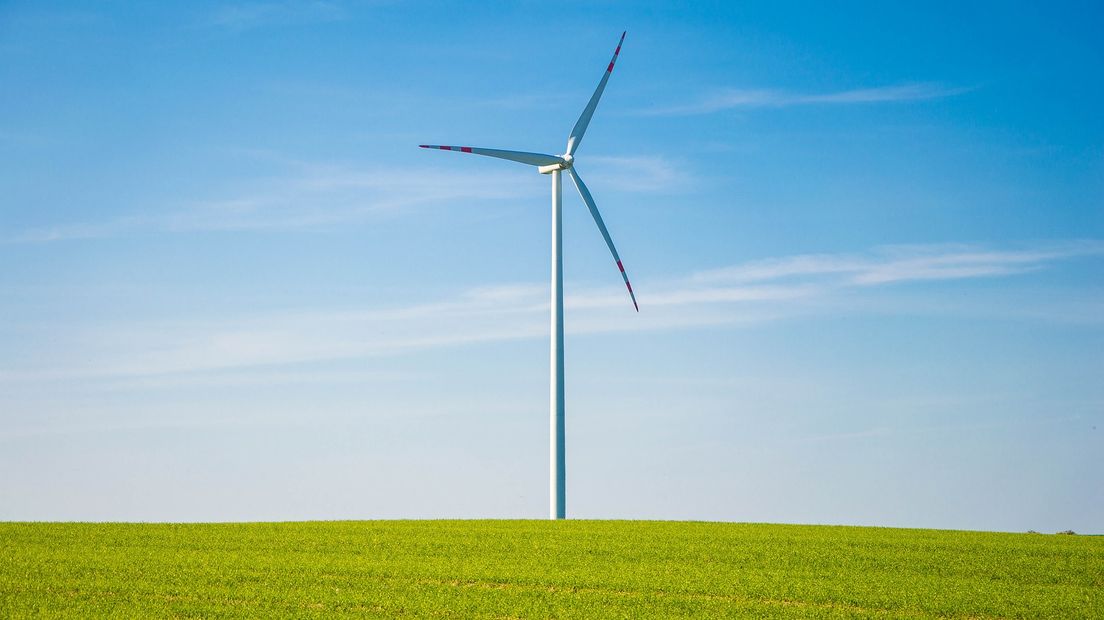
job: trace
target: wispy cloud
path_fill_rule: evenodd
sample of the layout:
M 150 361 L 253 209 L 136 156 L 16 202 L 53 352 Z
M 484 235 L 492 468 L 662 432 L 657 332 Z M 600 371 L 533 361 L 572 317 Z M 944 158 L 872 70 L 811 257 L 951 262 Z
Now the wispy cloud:
M 476 176 L 459 167 L 390 166 L 280 161 L 273 162 L 281 171 L 265 177 L 242 182 L 238 190 L 221 197 L 188 201 L 177 206 L 145 208 L 142 215 L 130 214 L 99 222 L 75 222 L 24 230 L 0 239 L 0 243 L 37 243 L 109 237 L 146 232 L 321 230 L 381 217 L 392 217 L 434 205 L 448 205 L 463 201 L 538 200 L 547 189 L 530 172 L 519 166 L 489 166 Z M 622 191 L 655 191 L 683 186 L 689 178 L 683 168 L 660 156 L 591 157 L 586 180 L 593 192 L 605 187 Z M 273 154 L 259 153 L 253 156 L 271 160 Z
M 0 244 L 41 243 L 111 237 L 145 225 L 150 221 L 147 217 L 125 216 L 102 222 L 90 223 L 76 223 L 29 229 L 12 235 L 0 240 Z
M 334 310 L 322 309 L 170 323 L 156 322 L 98 327 L 62 345 L 48 367 L 28 368 L 12 358 L 0 373 L 0 384 L 58 380 L 133 381 L 159 377 L 209 375 L 211 380 L 227 381 L 225 373 L 241 373 L 252 382 L 259 380 L 253 370 L 266 368 L 278 373 L 281 366 L 404 354 L 413 351 L 490 342 L 547 337 L 548 291 L 543 282 L 476 287 L 450 299 L 384 308 Z M 824 312 L 871 312 L 859 297 L 863 291 L 914 281 L 930 282 L 999 277 L 1050 268 L 1061 261 L 1104 256 L 1104 241 L 1087 240 L 1004 249 L 967 245 L 901 246 L 875 249 L 865 254 L 810 254 L 754 261 L 662 281 L 638 281 L 641 313 L 632 313 L 629 301 L 616 283 L 577 290 L 564 301 L 572 314 L 573 334 L 649 331 L 721 325 L 752 325 Z M 1022 318 L 1063 320 L 1050 306 L 1042 311 L 1021 313 Z M 914 314 L 932 306 L 946 312 L 946 304 L 910 304 L 907 310 Z M 996 313 L 1000 308 L 983 307 L 982 312 Z M 1103 316 L 1098 299 L 1095 317 Z
M 685 187 L 693 180 L 686 168 L 665 157 L 656 155 L 614 156 L 588 155 L 581 167 L 586 170 L 580 172 L 588 186 L 599 183 L 603 186 L 622 191 L 650 192 L 674 190 Z
M 726 110 L 746 108 L 777 108 L 806 105 L 829 105 L 864 104 L 921 101 L 947 97 L 967 92 L 969 88 L 953 88 L 934 83 L 911 83 L 907 84 L 822 93 L 799 93 L 769 89 L 725 89 L 706 96 L 694 102 L 642 110 L 644 115 L 692 115 L 707 114 Z
M 753 283 L 769 281 L 799 282 L 813 280 L 841 285 L 866 286 L 918 280 L 947 280 L 1008 275 L 1042 269 L 1052 262 L 1086 256 L 1104 255 L 1104 241 L 1086 240 L 1012 250 L 996 250 L 961 244 L 890 246 L 876 249 L 866 254 L 811 254 L 756 261 L 698 273 L 693 276 L 694 281 L 706 283 Z
M 176 207 L 149 210 L 151 214 L 122 216 L 101 222 L 78 222 L 21 231 L 1 241 L 7 243 L 33 243 L 111 237 L 140 232 L 169 232 L 322 229 L 342 224 L 363 221 L 371 217 L 393 216 L 422 206 L 468 200 L 505 200 L 536 194 L 540 188 L 526 182 L 517 174 L 493 171 L 476 176 L 445 168 L 332 165 L 302 165 L 285 175 L 258 179 L 244 183 L 242 189 L 225 197 L 191 201 Z

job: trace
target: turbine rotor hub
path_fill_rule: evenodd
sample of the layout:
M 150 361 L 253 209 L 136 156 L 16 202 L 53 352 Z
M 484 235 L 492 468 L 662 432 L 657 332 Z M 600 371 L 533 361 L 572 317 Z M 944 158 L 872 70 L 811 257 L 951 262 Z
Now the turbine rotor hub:
M 574 159 L 573 156 L 569 154 L 560 156 L 562 162 L 538 167 L 538 172 L 541 174 L 549 174 L 555 171 L 560 171 L 572 168 Z

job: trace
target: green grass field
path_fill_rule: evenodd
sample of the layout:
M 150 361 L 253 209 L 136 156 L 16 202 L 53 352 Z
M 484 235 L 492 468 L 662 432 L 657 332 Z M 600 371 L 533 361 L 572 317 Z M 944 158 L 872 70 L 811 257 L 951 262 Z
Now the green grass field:
M 545 521 L 369 521 L 260 524 L 88 524 L 0 523 L 0 617 L 52 616 L 85 617 L 272 617 L 633 618 L 666 617 L 1104 618 L 1104 537 L 867 528 L 683 522 Z

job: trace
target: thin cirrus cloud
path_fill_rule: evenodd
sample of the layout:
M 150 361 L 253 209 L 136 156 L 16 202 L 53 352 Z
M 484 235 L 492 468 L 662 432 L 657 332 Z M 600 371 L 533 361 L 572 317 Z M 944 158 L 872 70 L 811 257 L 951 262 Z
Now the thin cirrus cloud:
M 407 215 L 434 205 L 449 205 L 461 201 L 540 200 L 547 189 L 520 166 L 491 167 L 475 176 L 467 172 L 465 160 L 457 160 L 455 167 L 382 167 L 377 165 L 323 164 L 295 162 L 288 171 L 244 183 L 241 189 L 226 196 L 188 202 L 183 205 L 159 209 L 143 208 L 140 214 L 128 214 L 98 222 L 72 222 L 25 230 L 3 239 L 0 243 L 38 243 L 113 237 L 153 232 L 170 233 L 213 231 L 325 230 L 339 225 L 359 223 L 374 218 Z M 607 188 L 620 191 L 651 192 L 684 186 L 690 178 L 682 167 L 660 156 L 643 155 L 630 157 L 592 157 L 585 178 L 592 189 Z M 637 170 L 644 165 L 652 172 L 643 183 Z
M 757 108 L 780 108 L 796 106 L 866 104 L 923 101 L 953 96 L 972 90 L 963 87 L 954 88 L 935 83 L 909 83 L 900 85 L 855 89 L 823 93 L 800 93 L 770 89 L 725 89 L 690 103 L 647 109 L 639 112 L 644 115 L 667 116 L 697 115 L 714 113 L 727 110 Z
M 48 363 L 35 369 L 14 358 L 0 359 L 0 384 L 12 385 L 65 380 L 84 380 L 93 384 L 201 382 L 232 382 L 234 373 L 248 372 L 248 382 L 258 383 L 257 371 L 268 369 L 283 377 L 281 367 L 395 355 L 415 351 L 547 337 L 548 296 L 545 283 L 476 287 L 450 299 L 382 308 L 305 310 L 167 323 L 156 321 L 97 326 L 58 342 L 59 348 L 34 356 Z M 918 314 L 954 312 L 957 303 L 964 314 L 975 317 L 1067 321 L 1100 320 L 1102 300 L 1078 296 L 1034 300 L 1035 307 L 1015 307 L 955 296 L 952 302 L 935 286 L 911 290 L 907 298 L 894 303 L 893 291 L 910 282 L 933 283 L 1003 277 L 1056 268 L 1060 263 L 1104 257 L 1104 240 L 1079 240 L 1001 249 L 975 245 L 922 245 L 875 248 L 863 254 L 806 254 L 754 261 L 638 285 L 641 313 L 633 314 L 627 297 L 614 283 L 578 290 L 564 301 L 571 313 L 573 334 L 589 334 L 700 328 L 709 326 L 748 327 L 785 319 L 798 320 L 823 313 L 862 315 L 877 311 Z M 876 299 L 863 293 L 883 290 Z
M 869 286 L 919 280 L 947 280 L 1008 275 L 1038 270 L 1057 261 L 1104 254 L 1104 242 L 1093 240 L 1077 240 L 1010 250 L 999 250 L 961 244 L 886 246 L 864 254 L 810 254 L 757 261 L 697 273 L 692 277 L 694 281 L 705 283 L 751 283 L 767 281 L 783 281 L 796 282 L 812 278 L 850 286 Z
M 5 243 L 36 243 L 112 237 L 154 232 L 177 233 L 216 231 L 316 230 L 377 217 L 409 212 L 422 206 L 460 200 L 501 200 L 518 198 L 535 192 L 516 175 L 488 173 L 478 178 L 459 171 L 437 168 L 401 168 L 318 165 L 305 167 L 293 173 L 254 180 L 233 194 L 213 199 L 191 201 L 179 206 L 145 210 L 153 213 L 120 216 L 100 222 L 75 222 L 25 230 L 4 239 Z
M 614 156 L 593 155 L 585 157 L 582 167 L 586 172 L 579 172 L 587 184 L 626 192 L 660 192 L 687 187 L 693 179 L 691 174 L 684 167 L 666 157 L 655 155 Z M 647 174 L 641 175 L 640 170 L 646 170 Z

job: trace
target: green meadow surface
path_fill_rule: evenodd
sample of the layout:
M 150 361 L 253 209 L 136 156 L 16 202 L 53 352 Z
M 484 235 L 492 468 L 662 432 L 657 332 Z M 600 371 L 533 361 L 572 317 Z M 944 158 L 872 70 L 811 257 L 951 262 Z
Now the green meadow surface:
M 839 618 L 1104 618 L 1104 537 L 847 527 L 687 522 L 485 520 L 481 521 L 376 521 L 230 524 L 0 523 L 0 617 L 223 617 L 668 618 L 672 617 Z

